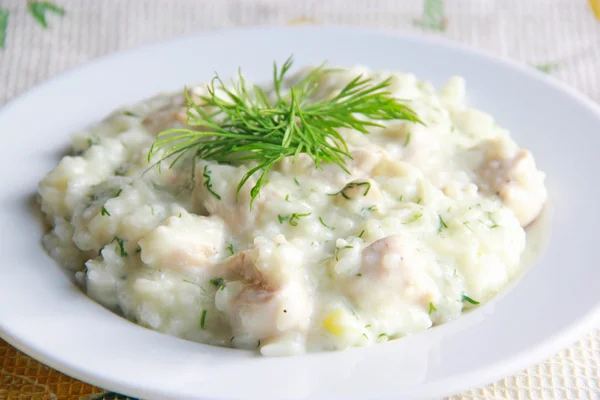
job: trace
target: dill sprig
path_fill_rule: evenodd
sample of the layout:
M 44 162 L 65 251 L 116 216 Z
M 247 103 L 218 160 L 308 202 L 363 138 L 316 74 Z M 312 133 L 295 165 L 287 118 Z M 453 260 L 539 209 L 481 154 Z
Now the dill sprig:
M 251 190 L 250 207 L 266 182 L 266 175 L 273 166 L 286 157 L 296 157 L 302 153 L 308 154 L 319 169 L 322 163 L 334 163 L 347 172 L 346 160 L 351 157 L 346 143 L 337 129 L 348 128 L 367 134 L 370 127 L 382 127 L 377 121 L 390 120 L 406 120 L 422 123 L 414 111 L 394 98 L 388 90 L 390 79 L 377 83 L 360 75 L 353 79 L 336 95 L 331 98 L 318 100 L 311 97 L 319 85 L 319 80 L 331 70 L 322 65 L 313 69 L 298 83 L 285 92 L 283 88 L 286 74 L 291 68 L 293 62 L 291 57 L 279 68 L 275 62 L 273 70 L 273 92 L 268 93 L 256 85 L 248 85 L 241 74 L 233 88 L 228 88 L 217 74 L 207 87 L 208 95 L 201 97 L 201 102 L 195 103 L 188 91 L 184 91 L 187 102 L 187 125 L 194 129 L 176 128 L 168 129 L 159 133 L 149 152 L 148 161 L 161 152 L 160 159 L 155 165 L 174 156 L 171 167 L 184 155 L 191 154 L 195 157 L 219 162 L 248 161 L 256 162 L 241 179 L 237 187 L 237 194 L 253 175 L 258 174 L 257 180 Z

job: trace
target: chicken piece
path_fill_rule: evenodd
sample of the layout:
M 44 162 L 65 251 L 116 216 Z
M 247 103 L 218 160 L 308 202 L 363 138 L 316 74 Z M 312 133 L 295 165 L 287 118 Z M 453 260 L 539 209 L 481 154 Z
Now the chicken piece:
M 351 278 L 347 288 L 348 294 L 362 309 L 366 309 L 376 312 L 383 309 L 396 306 L 400 302 L 423 306 L 436 299 L 440 296 L 439 289 L 428 273 L 428 260 L 423 254 L 417 250 L 417 243 L 409 237 L 402 235 L 390 235 L 374 242 L 362 251 L 361 262 L 359 272 L 356 276 Z
M 153 230 L 138 242 L 141 249 L 141 258 L 143 262 L 156 268 L 179 268 L 203 266 L 214 263 L 224 248 L 224 236 L 225 230 L 223 222 L 219 217 L 204 217 L 186 213 L 180 215 L 169 217 L 162 225 Z
M 312 310 L 312 300 L 307 287 L 307 281 L 302 267 L 303 255 L 299 249 L 285 240 L 284 235 L 278 235 L 273 240 L 257 237 L 252 248 L 241 252 L 229 258 L 216 268 L 215 272 L 226 280 L 226 285 L 216 292 L 215 301 L 217 308 L 223 313 L 231 328 L 237 344 L 244 343 L 255 347 L 258 340 L 272 342 L 295 333 L 304 332 L 308 329 Z
M 481 153 L 483 158 L 476 170 L 483 188 L 492 193 L 497 193 L 505 205 L 512 210 L 523 227 L 527 226 L 539 215 L 547 198 L 547 191 L 544 184 L 545 174 L 537 169 L 534 158 L 529 151 L 517 147 L 510 139 L 503 137 L 497 137 L 483 142 L 474 149 Z

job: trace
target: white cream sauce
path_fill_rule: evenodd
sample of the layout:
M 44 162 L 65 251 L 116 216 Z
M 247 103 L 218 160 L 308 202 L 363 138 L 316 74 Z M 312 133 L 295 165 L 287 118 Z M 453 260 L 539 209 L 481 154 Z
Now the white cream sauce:
M 76 274 L 90 297 L 136 322 L 152 329 L 199 342 L 259 350 L 265 355 L 290 355 L 308 351 L 364 346 L 414 333 L 458 317 L 470 304 L 464 296 L 482 303 L 496 294 L 521 270 L 526 243 L 525 227 L 537 217 L 547 197 L 543 178 L 530 153 L 519 148 L 489 114 L 466 106 L 464 79 L 453 76 L 440 92 L 411 74 L 371 71 L 358 67 L 329 74 L 318 89 L 321 96 L 330 95 L 361 72 L 379 80 L 392 76 L 391 92 L 414 109 L 426 125 L 395 120 L 366 134 L 346 129 L 340 131 L 350 148 L 349 175 L 334 164 L 317 170 L 308 155 L 283 160 L 268 175 L 269 182 L 249 209 L 251 180 L 236 199 L 236 185 L 251 165 L 223 165 L 203 160 L 150 169 L 146 157 L 158 130 L 185 124 L 182 96 L 161 95 L 113 114 L 103 122 L 73 136 L 74 156 L 68 156 L 39 184 L 41 206 L 53 228 L 43 239 L 50 254 Z M 203 85 L 193 88 L 197 95 L 205 90 Z

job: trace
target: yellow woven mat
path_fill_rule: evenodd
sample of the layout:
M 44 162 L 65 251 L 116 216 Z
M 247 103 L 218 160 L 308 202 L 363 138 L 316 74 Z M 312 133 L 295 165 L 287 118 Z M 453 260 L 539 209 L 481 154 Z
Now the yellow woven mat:
M 0 399 L 13 400 L 102 400 L 117 399 L 117 396 L 109 394 L 100 389 L 74 379 L 58 372 L 40 363 L 24 354 L 0 339 Z M 126 399 L 120 395 L 119 399 Z

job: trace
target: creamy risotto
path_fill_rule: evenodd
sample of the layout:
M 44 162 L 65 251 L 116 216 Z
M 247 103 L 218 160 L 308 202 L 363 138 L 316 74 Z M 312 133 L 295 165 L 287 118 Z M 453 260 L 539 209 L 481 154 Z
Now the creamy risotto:
M 412 74 L 356 68 L 331 70 L 320 75 L 312 99 L 333 99 L 347 83 L 361 74 L 377 83 L 389 77 L 387 89 L 394 98 L 411 108 L 423 122 L 389 119 L 368 127 L 368 134 L 349 127 L 336 130 L 347 145 L 346 171 L 334 162 L 324 162 L 316 169 L 314 159 L 304 151 L 277 161 L 265 175 L 259 192 L 249 207 L 260 173 L 255 174 L 237 191 L 241 179 L 262 160 L 218 162 L 211 158 L 183 157 L 171 167 L 172 158 L 161 161 L 166 151 L 160 148 L 147 158 L 158 133 L 170 128 L 188 128 L 184 95 L 161 95 L 116 112 L 102 122 L 72 137 L 73 150 L 39 185 L 41 207 L 53 229 L 42 238 L 48 253 L 72 272 L 92 299 L 144 327 L 202 343 L 255 350 L 269 356 L 372 345 L 415 333 L 458 317 L 466 309 L 495 296 L 519 270 L 526 243 L 526 227 L 537 217 L 546 199 L 543 173 L 537 169 L 531 153 L 517 146 L 506 130 L 497 125 L 492 116 L 466 105 L 464 79 L 452 76 L 441 91 Z M 190 98 L 198 100 L 209 93 L 206 84 L 188 89 Z M 283 82 L 286 90 L 311 70 L 305 69 Z M 265 97 L 273 100 L 274 92 L 265 87 Z M 191 126 L 193 130 L 206 131 L 206 127 Z

